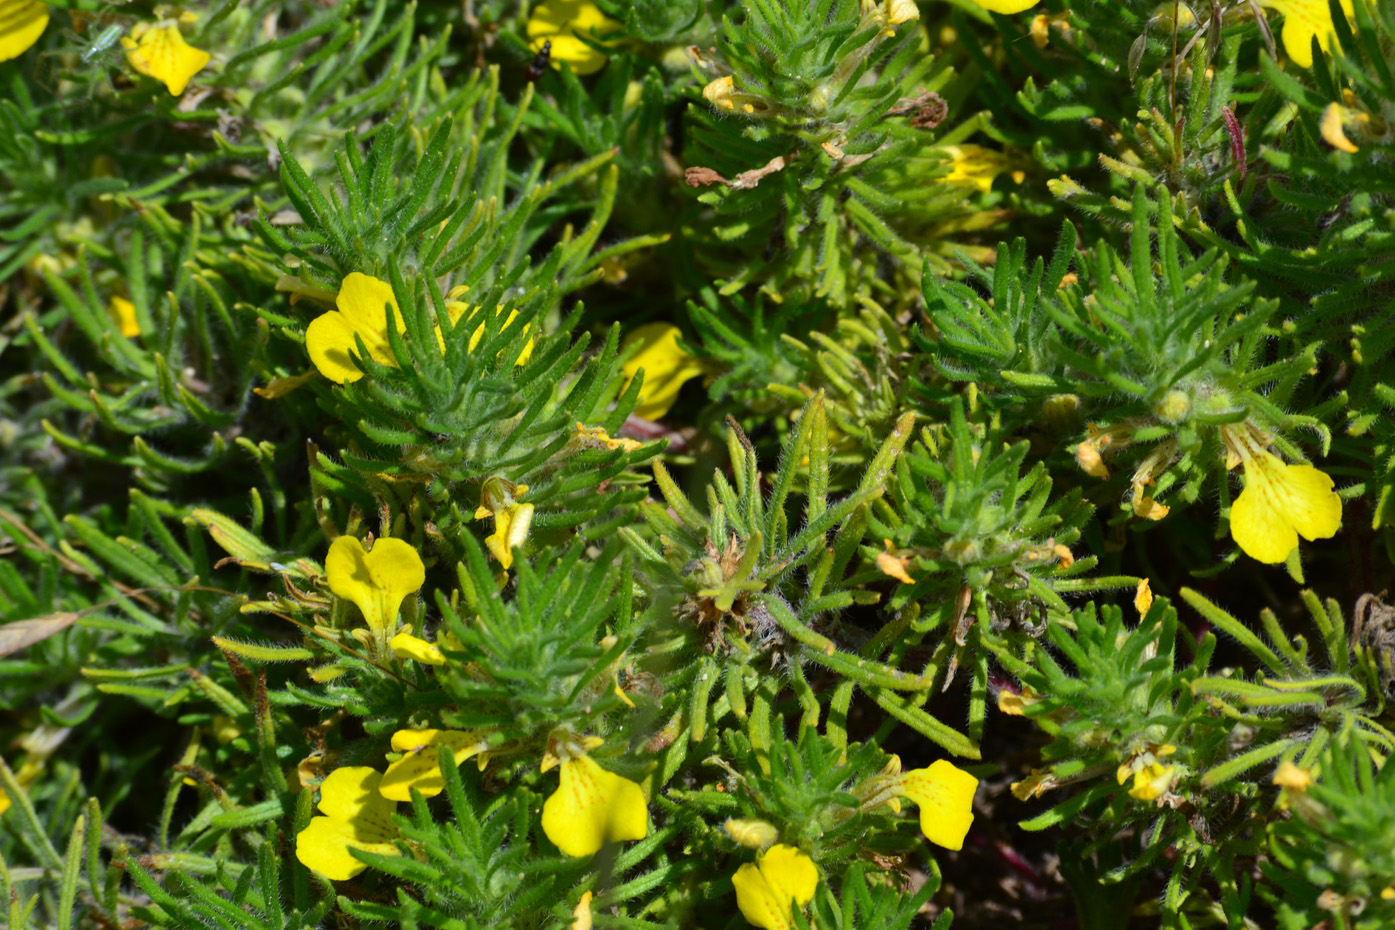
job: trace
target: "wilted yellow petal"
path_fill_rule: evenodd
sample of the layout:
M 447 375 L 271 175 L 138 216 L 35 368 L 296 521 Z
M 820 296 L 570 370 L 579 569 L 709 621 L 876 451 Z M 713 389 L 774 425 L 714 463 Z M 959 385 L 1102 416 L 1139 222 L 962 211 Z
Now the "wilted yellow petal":
M 573 921 L 570 930 L 592 930 L 593 922 L 591 903 L 594 894 L 589 890 L 583 893 L 573 912 Z
M 1035 701 L 1029 701 L 1026 694 L 1020 693 L 1015 693 L 1004 688 L 998 693 L 997 705 L 999 712 L 1014 716 L 1024 716 L 1026 707 Z
M 22 54 L 35 44 L 45 30 L 50 18 L 47 5 L 33 0 L 0 0 L 0 62 L 11 60 Z
M 746 863 L 737 870 L 732 880 L 736 892 L 738 908 L 750 924 L 769 930 L 787 930 L 793 926 L 792 907 L 803 908 L 812 900 L 818 884 L 818 871 L 812 860 L 799 849 L 785 845 L 775 845 L 754 864 Z
M 210 53 L 187 45 L 175 22 L 159 23 L 139 23 L 133 28 L 129 37 L 122 39 L 129 63 L 139 73 L 159 80 L 165 84 L 170 94 L 177 96 L 181 95 L 189 82 L 210 60 Z
M 1149 579 L 1145 577 L 1140 580 L 1137 586 L 1134 605 L 1140 616 L 1146 615 L 1152 605 L 1154 598 L 1151 591 Z
M 716 79 L 710 82 L 703 88 L 702 95 L 710 104 L 730 110 L 734 108 L 733 94 L 734 90 L 734 78 L 730 74 Z
M 877 555 L 876 564 L 879 570 L 884 574 L 906 584 L 914 584 L 914 580 L 906 571 L 906 560 L 897 557 L 888 552 L 882 552 Z
M 1099 450 L 1093 443 L 1086 441 L 1078 444 L 1075 449 L 1075 455 L 1080 466 L 1086 473 L 1093 477 L 1104 479 L 1109 478 L 1109 472 L 1102 460 Z

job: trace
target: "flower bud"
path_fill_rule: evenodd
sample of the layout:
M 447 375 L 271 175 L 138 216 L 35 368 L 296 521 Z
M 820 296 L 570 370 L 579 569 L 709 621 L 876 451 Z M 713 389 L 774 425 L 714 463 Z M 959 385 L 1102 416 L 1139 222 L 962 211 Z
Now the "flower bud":
M 1160 419 L 1169 424 L 1177 424 L 1187 417 L 1191 408 L 1191 399 L 1187 392 L 1174 389 L 1166 394 L 1162 400 L 1154 407 L 1154 413 Z
M 763 850 L 773 845 L 778 838 L 778 831 L 775 826 L 763 820 L 755 819 L 727 819 L 723 827 L 728 836 L 739 845 L 749 848 Z

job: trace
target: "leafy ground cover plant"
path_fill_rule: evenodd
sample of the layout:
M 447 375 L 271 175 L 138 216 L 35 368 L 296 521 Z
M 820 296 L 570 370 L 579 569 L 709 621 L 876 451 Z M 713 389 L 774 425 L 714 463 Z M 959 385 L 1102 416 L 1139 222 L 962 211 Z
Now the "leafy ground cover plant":
M 740 928 L 1384 928 L 1394 925 L 1395 653 L 1391 312 L 1395 310 L 1395 5 L 1389 0 L 1293 0 L 1225 5 L 1089 0 L 471 0 L 458 4 L 241 0 L 182 6 L 0 0 L 0 905 L 11 928 Z

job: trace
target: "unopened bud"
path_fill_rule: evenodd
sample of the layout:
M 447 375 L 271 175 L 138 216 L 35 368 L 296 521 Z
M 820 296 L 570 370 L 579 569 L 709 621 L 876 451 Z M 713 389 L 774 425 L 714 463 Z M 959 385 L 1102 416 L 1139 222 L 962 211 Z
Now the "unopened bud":
M 733 841 L 744 847 L 763 850 L 774 844 L 779 836 L 777 828 L 768 822 L 756 819 L 728 819 L 724 824 L 724 830 Z
M 1187 392 L 1180 390 L 1172 390 L 1155 406 L 1154 411 L 1155 415 L 1168 424 L 1177 424 L 1186 418 L 1191 408 L 1191 399 Z

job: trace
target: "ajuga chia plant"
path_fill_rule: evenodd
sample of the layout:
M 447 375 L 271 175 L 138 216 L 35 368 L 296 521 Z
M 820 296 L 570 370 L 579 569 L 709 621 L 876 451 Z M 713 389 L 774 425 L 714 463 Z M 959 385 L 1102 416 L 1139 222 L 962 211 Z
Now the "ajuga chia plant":
M 939 332 L 938 340 L 921 339 L 943 376 L 985 384 L 984 402 L 991 407 L 1035 403 L 1045 426 L 1061 417 L 1086 419 L 1088 426 L 1073 450 L 1080 468 L 1094 478 L 1109 480 L 1124 459 L 1133 466 L 1120 514 L 1155 522 L 1214 488 L 1228 504 L 1231 495 L 1225 471 L 1243 463 L 1247 487 L 1265 481 L 1264 469 L 1289 477 L 1269 445 L 1293 460 L 1304 457 L 1284 432 L 1305 427 L 1319 434 L 1325 452 L 1331 435 L 1323 414 L 1341 399 L 1297 413 L 1287 411 L 1302 378 L 1314 367 L 1316 348 L 1269 324 L 1277 301 L 1249 301 L 1253 282 L 1228 280 L 1214 250 L 1193 257 L 1174 229 L 1171 198 L 1163 193 L 1156 202 L 1156 225 L 1149 217 L 1150 201 L 1141 187 L 1135 190 L 1129 262 L 1105 245 L 1072 259 L 1076 231 L 1068 224 L 1049 267 L 1038 259 L 1023 287 L 1019 282 L 1027 266 L 1021 244 L 1003 252 L 992 279 L 992 305 L 967 286 L 926 278 L 927 309 Z M 1232 510 L 1231 532 L 1244 550 L 1264 562 L 1281 562 L 1295 555 L 1297 541 L 1265 547 Z M 1327 487 L 1314 489 L 1326 511 L 1320 526 L 1303 526 L 1304 538 L 1326 537 L 1335 532 L 1341 505 Z M 1162 277 L 1153 276 L 1155 230 Z
M 1394 32 L 1387 0 L 1201 8 L 1118 0 L 1084 6 L 853 0 L 506 0 L 109 6 L 0 0 L 0 911 L 15 930 L 360 927 L 618 930 L 1116 926 L 1371 929 L 1390 924 L 1389 784 L 1395 668 L 1391 513 L 1391 144 Z
M 1046 765 L 1012 787 L 1017 798 L 1027 799 L 1065 788 L 1077 788 L 1071 797 L 1023 825 L 1037 831 L 1068 817 L 1096 819 L 1098 834 L 1086 853 L 1122 843 L 1129 859 L 1110 874 L 1111 881 L 1126 879 L 1139 864 L 1171 851 L 1170 879 L 1162 908 L 1178 915 L 1193 909 L 1191 869 L 1209 869 L 1220 886 L 1219 911 L 1241 914 L 1251 893 L 1248 877 L 1237 884 L 1238 862 L 1265 854 L 1265 838 L 1251 829 L 1246 808 L 1275 802 L 1273 785 L 1282 783 L 1287 767 L 1310 768 L 1328 752 L 1369 765 L 1389 752 L 1393 734 L 1378 721 L 1385 700 L 1367 687 L 1372 671 L 1368 654 L 1351 650 L 1341 608 L 1306 591 L 1302 595 L 1326 655 L 1310 661 L 1307 640 L 1285 633 L 1271 611 L 1262 613 L 1263 638 L 1192 590 L 1183 589 L 1182 598 L 1257 660 L 1262 669 L 1251 681 L 1229 668 L 1212 669 L 1217 639 L 1210 633 L 1195 641 L 1177 622 L 1177 612 L 1166 599 L 1139 595 L 1137 627 L 1126 626 L 1121 608 L 1076 612 L 1071 624 L 1052 625 L 1047 639 L 1073 667 L 1070 671 L 1047 649 L 1033 649 L 1025 662 L 1010 652 L 999 652 L 1000 660 L 1020 678 L 1021 694 L 1001 697 L 999 707 L 1035 720 L 1053 738 L 1041 755 Z
M 863 257 L 864 243 L 917 274 L 922 256 L 929 255 L 940 269 L 947 266 L 941 239 L 957 228 L 983 226 L 985 217 L 965 218 L 972 186 L 950 180 L 951 153 L 933 148 L 931 134 L 949 115 L 938 92 L 953 76 L 919 51 L 915 28 L 920 13 L 913 2 L 793 4 L 763 0 L 724 20 L 715 56 L 698 48 L 695 55 L 706 80 L 703 105 L 691 109 L 686 183 L 704 189 L 685 223 L 704 263 L 721 277 L 725 295 L 755 283 L 772 295 L 819 296 L 841 307 L 874 275 L 874 264 Z M 757 263 L 737 260 L 764 249 Z M 765 52 L 775 47 L 785 51 L 776 58 Z

